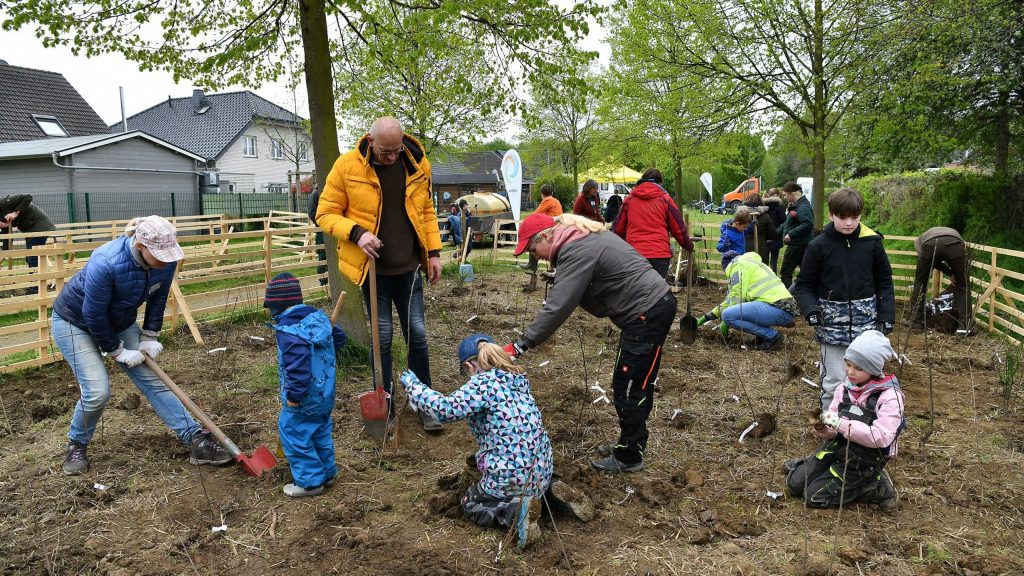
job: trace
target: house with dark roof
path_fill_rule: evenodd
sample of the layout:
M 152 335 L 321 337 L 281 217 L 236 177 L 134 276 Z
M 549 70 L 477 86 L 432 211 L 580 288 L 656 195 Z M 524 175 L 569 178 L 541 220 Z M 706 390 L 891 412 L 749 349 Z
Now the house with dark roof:
M 204 158 L 220 173 L 220 192 L 286 192 L 290 183 L 311 175 L 314 168 L 311 141 L 307 127 L 307 120 L 249 91 L 207 94 L 197 88 L 190 97 L 171 98 L 127 118 L 128 131 L 140 130 Z M 120 123 L 110 127 L 115 131 L 121 131 Z
M 0 139 L 0 143 L 27 141 L 50 138 L 65 138 L 101 134 L 110 134 L 110 130 L 95 111 L 61 74 L 47 71 L 10 65 L 6 61 L 0 60 Z
M 444 210 L 452 202 L 463 196 L 479 191 L 496 192 L 504 195 L 506 191 L 500 179 L 501 165 L 505 151 L 486 151 L 452 154 L 431 158 L 432 178 L 435 204 L 438 210 Z M 531 207 L 530 194 L 535 179 L 526 176 L 529 172 L 525 168 L 522 183 L 522 207 Z
M 152 214 L 167 216 L 197 215 L 202 213 L 199 182 L 205 171 L 205 158 L 144 133 L 136 131 L 127 133 L 58 137 L 0 144 L 0 196 L 27 193 L 33 195 L 33 203 L 43 209 L 54 223 L 113 220 Z

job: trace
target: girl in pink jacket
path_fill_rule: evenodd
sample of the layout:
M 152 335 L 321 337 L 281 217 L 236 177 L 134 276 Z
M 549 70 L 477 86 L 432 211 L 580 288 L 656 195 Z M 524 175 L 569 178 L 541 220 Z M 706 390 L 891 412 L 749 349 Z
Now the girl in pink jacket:
M 896 505 L 897 493 L 888 474 L 884 469 L 885 463 L 897 455 L 897 439 L 905 426 L 903 393 L 895 376 L 884 374 L 884 362 L 895 356 L 889 340 L 879 331 L 869 330 L 857 337 L 849 346 L 845 355 L 846 379 L 836 390 L 828 410 L 821 414 L 821 421 L 814 425 L 813 434 L 825 442 L 817 453 L 805 458 L 788 460 L 784 466 L 789 473 L 787 483 L 789 491 L 794 497 L 803 497 L 809 507 L 830 508 L 855 502 L 877 503 L 882 510 L 892 510 Z

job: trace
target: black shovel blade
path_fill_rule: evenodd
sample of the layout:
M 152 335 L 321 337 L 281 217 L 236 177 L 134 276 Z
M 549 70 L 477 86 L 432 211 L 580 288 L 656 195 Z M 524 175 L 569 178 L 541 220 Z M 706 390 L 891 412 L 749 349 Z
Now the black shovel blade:
M 689 314 L 688 314 L 680 318 L 679 327 L 680 325 L 680 340 L 685 344 L 691 344 L 695 341 L 698 328 L 698 319 Z

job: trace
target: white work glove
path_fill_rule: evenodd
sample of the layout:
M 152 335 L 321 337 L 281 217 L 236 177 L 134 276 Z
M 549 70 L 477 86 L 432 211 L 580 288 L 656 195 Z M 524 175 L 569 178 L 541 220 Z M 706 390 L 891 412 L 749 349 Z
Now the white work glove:
M 143 331 L 138 350 L 143 353 L 154 359 L 162 352 L 163 347 L 157 339 L 157 333 L 149 331 Z
M 410 370 L 406 370 L 401 374 L 399 379 L 405 388 L 413 384 L 422 384 L 414 372 Z
M 144 359 L 143 353 L 138 350 L 124 349 L 115 356 L 115 360 L 124 364 L 130 368 L 135 367 L 143 363 Z
M 840 418 L 838 413 L 830 411 L 823 411 L 820 416 L 821 421 L 827 426 L 834 429 L 838 428 L 840 422 Z

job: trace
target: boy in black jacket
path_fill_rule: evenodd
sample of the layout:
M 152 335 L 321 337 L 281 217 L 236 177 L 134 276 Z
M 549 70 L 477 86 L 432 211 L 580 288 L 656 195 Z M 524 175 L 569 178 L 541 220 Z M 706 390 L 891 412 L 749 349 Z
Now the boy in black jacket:
M 844 356 L 848 345 L 863 332 L 876 328 L 887 335 L 892 331 L 895 319 L 895 301 L 891 267 L 882 243 L 882 236 L 859 222 L 865 202 L 857 190 L 845 188 L 832 193 L 828 198 L 829 224 L 808 246 L 800 267 L 800 272 L 791 291 L 808 323 L 816 328 L 816 337 L 821 346 L 820 380 L 822 410 L 826 409 L 834 395 L 834 391 L 844 378 Z

